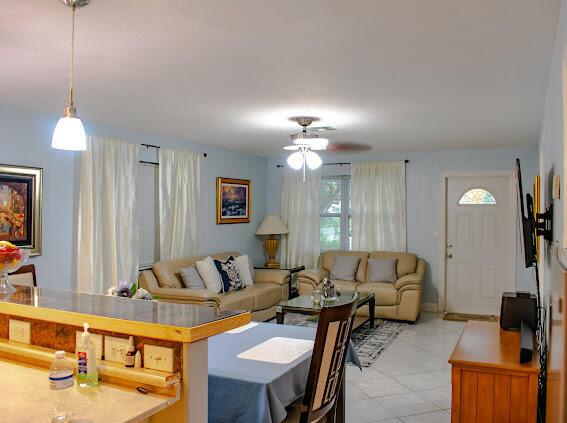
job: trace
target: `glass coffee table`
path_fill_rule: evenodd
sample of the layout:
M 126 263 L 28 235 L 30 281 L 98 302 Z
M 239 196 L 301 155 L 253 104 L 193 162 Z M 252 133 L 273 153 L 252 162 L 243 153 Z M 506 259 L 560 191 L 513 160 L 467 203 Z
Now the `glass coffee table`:
M 326 301 L 322 300 L 320 304 L 315 304 L 311 295 L 302 295 L 282 302 L 276 306 L 276 316 L 278 324 L 283 324 L 285 313 L 296 313 L 308 315 L 316 315 L 320 314 L 322 307 L 327 305 L 332 306 L 341 305 L 350 301 L 354 292 L 341 290 L 341 294 L 333 301 Z M 357 309 L 364 306 L 368 306 L 369 310 L 369 316 L 356 316 L 353 328 L 356 328 L 369 321 L 372 328 L 375 326 L 375 293 L 359 292 L 359 298 L 356 307 Z

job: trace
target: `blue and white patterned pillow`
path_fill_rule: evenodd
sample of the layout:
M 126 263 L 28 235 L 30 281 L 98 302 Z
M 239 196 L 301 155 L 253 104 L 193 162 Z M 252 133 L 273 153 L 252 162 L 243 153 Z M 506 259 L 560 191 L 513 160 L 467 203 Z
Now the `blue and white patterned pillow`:
M 223 285 L 222 291 L 225 292 L 237 291 L 246 287 L 245 283 L 242 279 L 236 262 L 234 257 L 230 256 L 225 262 L 214 259 L 214 263 L 219 274 L 220 274 Z

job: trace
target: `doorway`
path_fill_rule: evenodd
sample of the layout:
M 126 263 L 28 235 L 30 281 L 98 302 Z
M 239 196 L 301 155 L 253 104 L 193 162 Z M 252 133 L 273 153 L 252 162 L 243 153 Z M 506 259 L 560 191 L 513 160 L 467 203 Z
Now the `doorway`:
M 514 196 L 513 174 L 489 174 L 485 172 L 476 175 L 450 176 L 445 177 L 445 237 L 444 254 L 445 286 L 444 311 L 454 313 L 485 315 L 499 315 L 502 292 L 515 290 L 516 220 Z

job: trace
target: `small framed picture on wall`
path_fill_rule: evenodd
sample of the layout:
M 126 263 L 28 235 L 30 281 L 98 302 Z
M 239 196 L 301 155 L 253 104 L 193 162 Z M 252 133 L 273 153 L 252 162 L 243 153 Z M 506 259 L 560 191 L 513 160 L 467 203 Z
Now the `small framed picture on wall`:
M 250 223 L 251 203 L 251 181 L 249 180 L 227 178 L 217 177 L 217 224 Z
M 7 241 L 21 247 L 30 249 L 30 255 L 41 255 L 41 214 L 42 192 L 42 175 L 43 171 L 41 168 L 21 167 L 6 165 L 0 165 L 0 241 Z

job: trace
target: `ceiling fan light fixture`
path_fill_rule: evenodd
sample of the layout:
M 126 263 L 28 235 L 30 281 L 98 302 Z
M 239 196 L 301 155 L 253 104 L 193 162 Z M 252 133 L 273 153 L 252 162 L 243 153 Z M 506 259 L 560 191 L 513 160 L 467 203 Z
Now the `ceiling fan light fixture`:
M 304 163 L 304 155 L 301 151 L 296 151 L 289 156 L 287 160 L 287 164 L 293 169 L 295 170 L 299 170 L 303 167 Z
M 296 151 L 300 149 L 301 147 L 301 145 L 291 145 L 283 147 L 284 150 L 292 151 Z
M 322 160 L 319 155 L 312 151 L 307 151 L 306 153 L 305 160 L 308 167 L 312 170 L 318 169 L 318 168 L 322 166 Z
M 310 141 L 318 139 L 319 137 L 318 135 L 309 133 L 304 130 L 304 132 L 295 133 L 290 136 L 291 140 L 294 144 L 301 144 L 310 142 Z
M 325 138 L 318 138 L 317 140 L 314 140 L 308 144 L 312 150 L 324 150 L 328 147 L 329 143 L 329 140 Z

